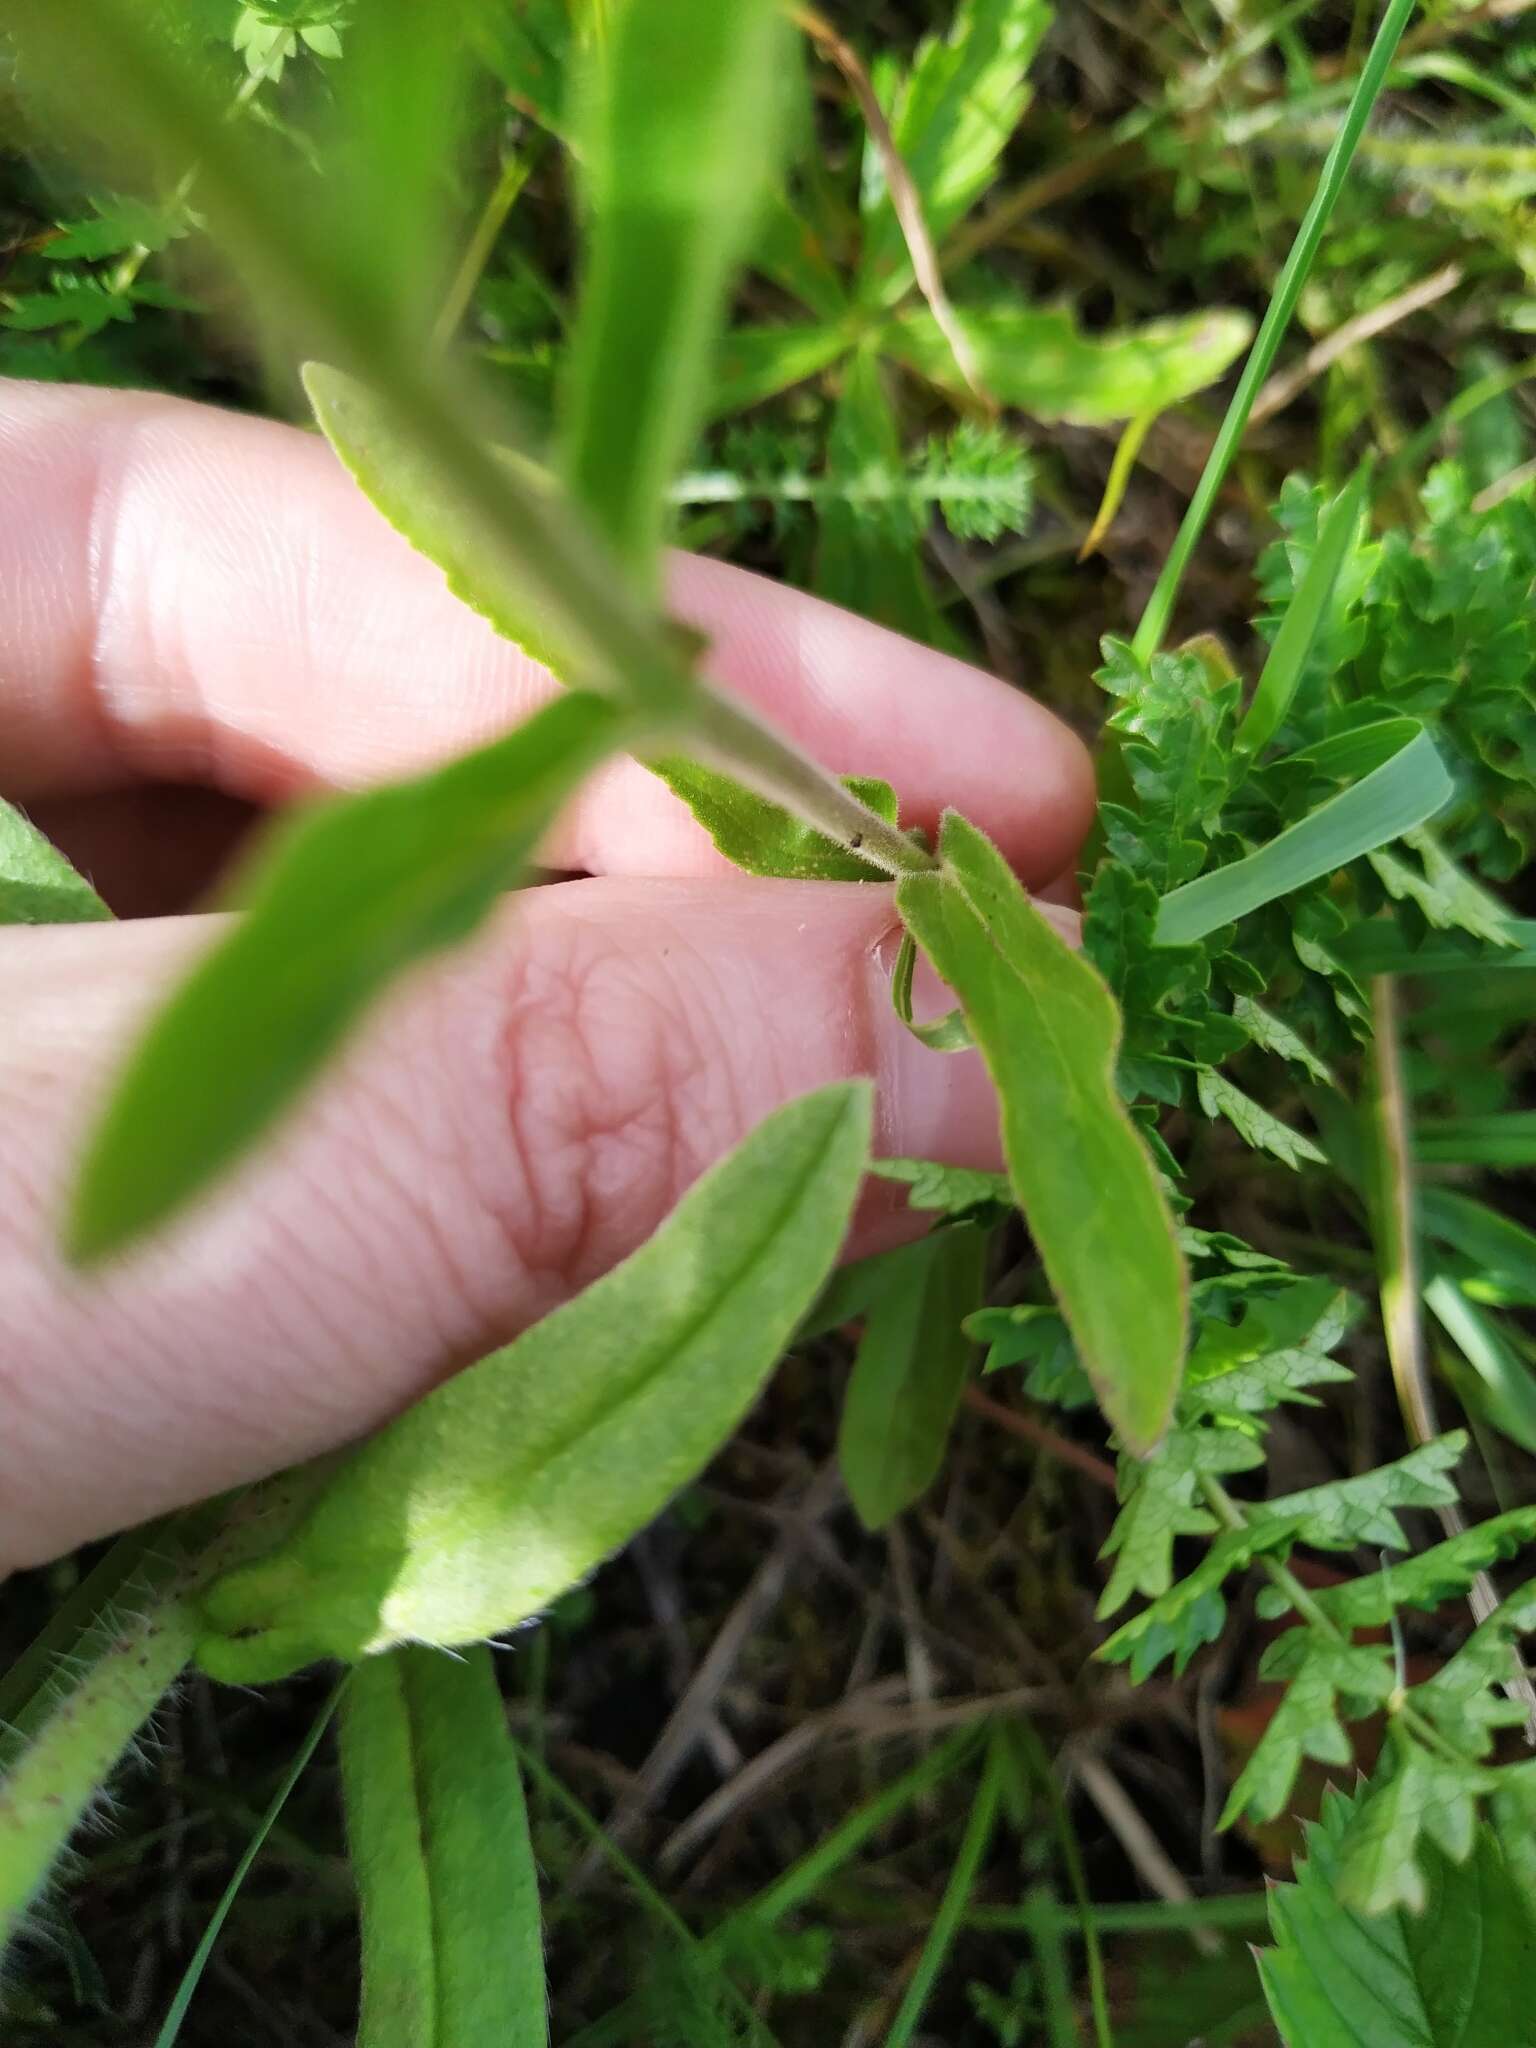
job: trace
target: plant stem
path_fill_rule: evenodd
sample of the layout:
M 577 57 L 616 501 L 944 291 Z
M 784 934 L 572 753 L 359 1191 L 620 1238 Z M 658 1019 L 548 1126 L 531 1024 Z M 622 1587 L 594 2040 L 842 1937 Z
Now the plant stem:
M 1380 92 L 1415 0 L 1391 0 L 1320 176 L 1318 186 L 1294 242 L 1191 502 L 1137 629 L 1133 644 L 1136 655 L 1145 662 L 1162 643 L 1182 579 L 1237 451 L 1258 394 L 1269 373 L 1308 276 L 1368 118 Z
M 939 863 L 918 844 L 857 799 L 846 788 L 739 705 L 706 689 L 700 691 L 690 708 L 684 742 L 687 752 L 726 772 L 762 796 L 786 808 L 839 845 L 893 875 L 934 870 Z
M 503 162 L 500 177 L 489 196 L 449 288 L 433 330 L 432 344 L 435 349 L 446 348 L 459 328 L 502 229 L 530 174 L 531 164 L 519 154 L 509 151 Z
M 993 1832 L 1002 1794 L 1005 1760 L 1000 1738 L 994 1733 L 981 1780 L 943 1896 L 892 2026 L 886 2036 L 886 2048 L 908 2048 L 916 2033 L 930 1993 L 957 1934 Z

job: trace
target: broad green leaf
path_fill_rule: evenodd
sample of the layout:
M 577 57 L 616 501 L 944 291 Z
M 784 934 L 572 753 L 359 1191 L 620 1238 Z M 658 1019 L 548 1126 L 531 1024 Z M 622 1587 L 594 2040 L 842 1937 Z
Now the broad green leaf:
M 1186 1309 L 1184 1268 L 1155 1169 L 1113 1083 L 1120 1022 L 1112 999 L 1094 970 L 1039 915 L 998 852 L 976 828 L 951 811 L 940 830 L 941 871 L 903 877 L 896 890 L 900 915 L 944 981 L 956 992 L 1001 1098 L 1004 1146 L 1013 1185 L 1085 1368 L 1107 1415 L 1130 1449 L 1143 1454 L 1155 1446 L 1169 1418 L 1183 1365 Z
M 352 1675 L 341 1700 L 340 1755 L 350 1854 L 358 1885 L 362 1936 L 362 2001 L 357 2048 L 459 2048 L 459 2044 L 494 2043 L 497 2048 L 543 2048 L 548 2038 L 538 1883 L 519 1771 L 488 1649 L 477 1646 L 453 1658 L 436 1649 L 407 1646 L 368 1661 Z
M 508 1346 L 438 1388 L 346 1461 L 304 1524 L 269 1557 L 226 1577 L 207 1594 L 200 1663 L 235 1683 L 278 1676 L 320 1656 L 358 1657 L 405 1639 L 454 1645 L 491 1636 L 542 1610 L 648 1522 L 708 1461 L 746 1410 L 833 1266 L 867 1161 L 871 1110 L 868 1086 L 849 1083 L 807 1096 L 776 1112 L 690 1192 L 651 1240 L 619 1267 Z
M 1198 1100 L 1207 1117 L 1228 1119 L 1249 1145 L 1268 1152 L 1295 1170 L 1307 1162 L 1327 1164 L 1326 1156 L 1316 1144 L 1290 1127 L 1212 1068 L 1202 1068 L 1197 1075 Z
M 1337 1086 L 1331 1069 L 1291 1027 L 1250 997 L 1239 994 L 1234 1000 L 1232 1014 L 1234 1019 L 1248 1034 L 1252 1042 L 1282 1058 L 1300 1066 L 1313 1079 L 1326 1086 Z
M 1413 1918 L 1399 1911 L 1367 1917 L 1341 1901 L 1343 1843 L 1357 1813 L 1357 1801 L 1330 1789 L 1320 1821 L 1308 1830 L 1306 1856 L 1295 1865 L 1295 1882 L 1270 1890 L 1270 1919 L 1275 1945 L 1257 1956 L 1266 1996 L 1287 2048 L 1465 2048 L 1519 2043 L 1529 2033 L 1529 1958 L 1536 1941 L 1536 1923 L 1490 1830 L 1478 1828 L 1469 1857 L 1458 1866 L 1432 1848 L 1422 1854 L 1423 1903 Z
M 1339 495 L 1322 520 L 1312 557 L 1287 607 L 1250 704 L 1236 734 L 1235 747 L 1244 754 L 1257 755 L 1271 741 L 1283 722 L 1330 610 L 1341 567 L 1355 540 L 1370 474 L 1369 466 L 1363 464 L 1350 484 Z
M 1245 1812 L 1260 1823 L 1273 1819 L 1285 1806 L 1304 1758 L 1343 1767 L 1353 1760 L 1353 1750 L 1339 1713 L 1341 1697 L 1352 1719 L 1373 1711 L 1391 1694 L 1395 1681 L 1390 1652 L 1386 1646 L 1342 1644 L 1309 1629 L 1297 1628 L 1277 1641 L 1261 1666 L 1262 1676 L 1281 1675 L 1273 1670 L 1273 1652 L 1283 1647 L 1288 1654 L 1285 1689 L 1256 1747 L 1232 1787 L 1218 1825 L 1228 1827 Z
M 987 188 L 1001 154 L 1030 101 L 1027 74 L 1054 12 L 1045 0 L 959 0 L 947 34 L 930 36 L 921 44 L 890 116 L 895 146 L 914 184 L 929 235 L 938 243 Z M 860 284 L 861 297 L 888 304 L 911 284 L 912 274 L 902 230 L 883 187 L 865 222 Z
M 375 997 L 406 968 L 465 939 L 521 873 L 559 805 L 588 771 L 624 741 L 625 714 L 602 697 L 573 692 L 555 700 L 508 736 L 422 777 L 328 804 L 279 829 L 240 890 L 242 916 L 187 978 L 141 1039 L 89 1144 L 68 1226 L 69 1249 L 77 1260 L 97 1259 L 164 1221 L 242 1155 L 312 1079 Z
M 1157 926 L 1158 941 L 1169 946 L 1192 942 L 1268 903 L 1332 873 L 1426 821 L 1447 804 L 1455 787 L 1429 735 L 1422 732 L 1387 762 L 1246 857 L 1202 875 L 1164 896 Z
M 851 333 L 835 325 L 780 324 L 767 326 L 733 328 L 721 338 L 715 358 L 707 412 L 712 419 L 728 419 L 828 369 L 851 349 Z
M 717 848 L 736 866 L 751 874 L 803 880 L 886 881 L 884 871 L 862 860 L 776 804 L 717 771 L 683 757 L 669 757 L 647 763 L 704 826 Z M 845 787 L 894 826 L 897 821 L 897 799 L 889 784 L 875 778 L 843 777 Z
M 1251 1515 L 1303 1520 L 1302 1540 L 1317 1547 L 1343 1549 L 1367 1544 L 1375 1548 L 1408 1549 L 1408 1540 L 1395 1511 L 1403 1508 L 1452 1506 L 1457 1500 L 1456 1488 L 1446 1475 L 1466 1450 L 1466 1432 L 1452 1431 L 1421 1445 L 1401 1459 L 1349 1479 L 1335 1481 L 1254 1505 Z
M 0 801 L 0 924 L 51 924 L 109 920 L 111 912 L 86 879 L 19 810 Z
M 1536 1507 L 1524 1507 L 1482 1521 L 1439 1544 L 1365 1576 L 1311 1591 L 1312 1602 L 1343 1630 L 1384 1627 L 1404 1608 L 1428 1611 L 1468 1595 L 1478 1574 L 1536 1539 Z M 1259 1592 L 1259 1611 L 1269 1617 L 1288 1610 L 1290 1603 L 1283 1592 L 1271 1587 Z
M 505 453 L 497 464 L 509 497 L 516 497 L 520 515 L 514 530 L 503 520 L 487 519 L 484 506 L 466 493 L 432 448 L 402 424 L 386 396 L 324 364 L 308 363 L 302 376 L 317 422 L 351 476 L 380 513 L 403 537 L 443 571 L 451 592 L 564 682 L 599 685 L 616 695 L 676 697 L 687 689 L 685 665 L 674 657 L 669 675 L 656 651 L 616 666 L 611 649 L 599 648 L 590 631 L 595 609 L 605 603 L 624 603 L 607 569 L 608 588 L 572 598 L 563 575 L 541 574 L 552 537 L 570 560 L 582 562 L 591 549 L 572 526 L 568 509 L 550 477 L 524 458 Z M 584 572 L 598 584 L 604 576 L 604 565 L 594 557 Z
M 1504 905 L 1452 861 L 1429 831 L 1405 833 L 1405 842 L 1419 857 L 1421 865 L 1418 870 L 1396 855 L 1381 849 L 1370 855 L 1371 864 L 1392 898 L 1414 902 L 1430 925 L 1438 929 L 1461 929 L 1497 947 L 1512 947 L 1516 942 L 1514 922 Z
M 921 521 L 913 516 L 910 500 L 889 487 L 894 479 L 906 477 L 906 466 L 898 426 L 885 389 L 880 362 L 873 346 L 864 346 L 850 359 L 827 441 L 826 478 L 834 493 L 822 501 L 813 586 L 819 595 L 921 641 L 954 651 L 957 639 L 938 608 L 921 561 Z
M 604 37 L 593 39 L 592 71 L 578 145 L 590 226 L 586 275 L 572 344 L 564 435 L 564 473 L 629 571 L 648 592 L 657 584 L 667 489 L 708 406 L 710 368 L 726 289 L 736 262 L 745 251 L 774 162 L 780 98 L 777 82 L 788 53 L 788 24 L 775 0 L 627 0 Z
M 1084 336 L 1066 311 L 1004 305 L 992 308 L 956 308 L 956 318 L 969 342 L 986 389 L 1000 402 L 1048 422 L 1101 425 L 1159 412 L 1184 400 L 1222 375 L 1249 340 L 1253 327 L 1245 313 L 1216 310 L 1102 335 Z M 887 353 L 935 383 L 965 397 L 951 348 L 930 312 L 916 310 L 893 323 L 882 336 Z
M 987 1235 L 973 1226 L 961 1225 L 932 1232 L 869 1309 L 845 1396 L 838 1441 L 839 1462 L 848 1494 L 866 1528 L 878 1529 L 918 1499 L 932 1483 L 942 1463 L 972 1350 L 960 1324 L 982 1299 Z

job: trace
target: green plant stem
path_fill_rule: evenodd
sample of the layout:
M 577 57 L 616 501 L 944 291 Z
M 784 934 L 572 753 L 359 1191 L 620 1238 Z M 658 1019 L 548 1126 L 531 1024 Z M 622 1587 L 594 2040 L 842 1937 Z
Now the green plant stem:
M 155 2043 L 155 2048 L 174 2048 L 185 2016 L 218 1936 L 243 1883 L 330 1722 L 350 1677 L 350 1672 L 336 1683 L 312 1724 L 234 1870 L 181 1981 Z
M 1414 1194 L 1415 1180 L 1402 1063 L 1395 978 L 1382 974 L 1370 982 L 1373 1047 L 1370 1102 L 1374 1157 L 1374 1231 L 1379 1292 L 1389 1361 L 1409 1443 L 1422 1445 L 1439 1432 L 1428 1377 L 1420 1304 L 1420 1278 Z
M 886 2048 L 910 2048 L 931 1992 L 957 1934 L 993 1832 L 1001 1800 L 1006 1764 L 1000 1736 L 994 1734 L 976 1795 L 948 1883 L 895 2018 L 886 2039 Z
M 530 174 L 531 164 L 515 152 L 509 152 L 503 162 L 501 173 L 486 202 L 443 303 L 433 331 L 432 346 L 438 349 L 446 348 L 461 325 L 501 231 Z
M 1416 0 L 1391 0 L 1321 173 L 1318 185 L 1290 252 L 1191 502 L 1136 631 L 1133 647 L 1140 660 L 1148 660 L 1163 642 L 1181 582 L 1241 442 L 1253 405 L 1270 370 L 1312 266 L 1367 121 L 1384 82 Z

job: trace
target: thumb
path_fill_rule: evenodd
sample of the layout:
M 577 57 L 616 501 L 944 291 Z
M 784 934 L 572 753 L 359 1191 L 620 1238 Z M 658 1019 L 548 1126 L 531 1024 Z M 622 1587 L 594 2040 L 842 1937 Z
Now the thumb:
M 216 929 L 211 918 L 0 932 L 0 969 L 12 997 L 0 1030 L 0 1476 L 0 1570 L 42 1560 L 82 1540 L 316 1454 L 376 1425 L 439 1377 L 513 1334 L 636 1248 L 701 1171 L 781 1101 L 838 1078 L 866 1073 L 877 1082 L 878 1149 L 972 1165 L 996 1164 L 995 1108 L 977 1057 L 930 1054 L 896 1021 L 887 998 L 895 921 L 886 889 L 723 878 L 695 881 L 592 880 L 532 891 L 509 903 L 472 947 L 388 1000 L 315 1096 L 265 1149 L 185 1224 L 103 1274 L 70 1274 L 54 1247 L 60 1209 L 83 1135 L 138 1024 Z M 892 1199 L 882 1190 L 855 1230 L 855 1251 L 892 1238 Z

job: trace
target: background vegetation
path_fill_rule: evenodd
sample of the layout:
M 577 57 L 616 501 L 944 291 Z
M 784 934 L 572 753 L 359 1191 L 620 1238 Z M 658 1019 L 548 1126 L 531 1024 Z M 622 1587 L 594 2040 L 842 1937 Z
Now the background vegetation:
M 1512 0 L 1414 16 L 1183 586 L 1162 660 L 1131 644 L 1218 429 L 1242 349 L 1271 302 L 1375 28 L 1362 7 L 962 2 L 802 11 L 790 110 L 793 174 L 740 285 L 701 443 L 675 492 L 681 540 L 800 584 L 998 670 L 1112 742 L 1087 948 L 1126 1009 L 1121 1080 L 1176 1187 L 1198 1303 L 1196 1362 L 1161 1464 L 1116 1478 L 1111 1447 L 1004 1184 L 933 1176 L 914 1195 L 947 1219 L 938 1247 L 853 1275 L 701 1485 L 496 1661 L 526 1772 L 558 2042 L 1192 2043 L 1275 2039 L 1247 1942 L 1270 1940 L 1269 1992 L 1293 2042 L 1453 2040 L 1432 1953 L 1520 1956 L 1535 1911 L 1516 1637 L 1530 1605 L 1505 1563 L 1528 1533 L 1536 1418 L 1529 1024 L 1536 974 L 1525 869 L 1536 818 L 1536 451 L 1527 396 L 1536 234 L 1536 44 Z M 324 1675 L 249 1694 L 192 1678 L 164 1709 L 11 1968 L 7 2040 L 121 2044 L 150 2039 L 221 1891 L 330 1687 Z M 251 342 L 200 236 L 194 195 L 107 190 L 18 97 L 0 191 L 0 374 L 147 385 L 301 418 L 302 396 Z M 487 15 L 441 277 L 442 316 L 537 423 L 550 424 L 576 284 L 568 126 L 572 54 L 611 33 L 609 0 L 531 0 Z M 350 2039 L 356 2002 L 354 1897 L 326 1751 L 296 1787 L 230 1914 L 182 2039 L 263 2044 Z M 347 6 L 177 0 L 164 29 L 302 163 L 349 60 Z M 1249 856 L 1385 765 L 1424 722 L 1457 786 L 1432 831 L 1346 833 L 1323 868 L 1150 944 L 1161 898 Z M 940 1474 L 897 1472 L 842 1418 L 851 1374 L 899 1386 L 905 1337 L 956 1357 L 955 1294 L 975 1269 L 965 1343 L 996 1372 L 965 1394 Z M 1239 720 L 1285 607 L 1332 544 L 1338 558 L 1266 735 Z M 1349 1907 L 1391 1981 L 1348 2035 L 1317 1955 Z M 13 1661 L 90 1559 L 7 1586 L 0 1664 Z M 923 293 L 889 188 L 893 162 L 917 178 L 944 285 Z M 1463 2022 L 1468 2042 L 1525 2040 L 1516 1967 Z M 1290 1874 L 1303 1818 L 1322 1813 L 1303 1882 L 1270 1926 L 1261 1879 Z M 1351 1831 L 1355 1771 L 1382 1763 L 1371 1827 Z M 1134 1593 L 1158 1600 L 1097 1656 Z M 1378 1570 L 1400 1542 L 1436 1562 Z

